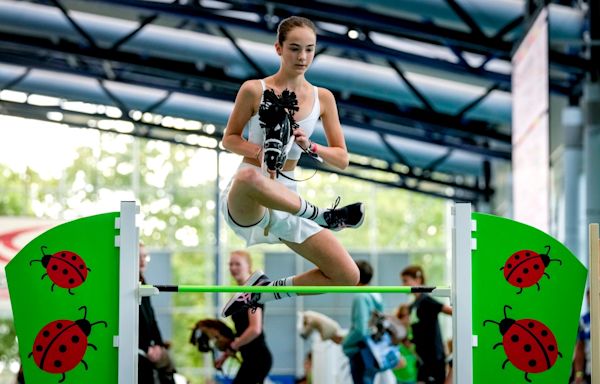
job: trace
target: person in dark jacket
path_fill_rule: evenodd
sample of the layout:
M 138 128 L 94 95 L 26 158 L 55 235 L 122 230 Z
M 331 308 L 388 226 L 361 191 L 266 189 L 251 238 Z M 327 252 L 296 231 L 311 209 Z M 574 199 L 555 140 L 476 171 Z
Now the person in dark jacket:
M 165 343 L 162 338 L 151 302 L 149 297 L 142 297 L 139 312 L 139 345 L 138 368 L 138 384 L 175 384 L 173 375 L 175 371 Z M 144 245 L 140 243 L 139 250 L 139 259 L 140 281 L 145 285 L 144 272 L 147 264 L 149 260 L 149 256 Z
M 445 352 L 443 344 L 441 331 L 438 319 L 439 313 L 452 314 L 452 308 L 437 301 L 425 293 L 416 293 L 414 302 L 410 305 L 411 315 L 412 341 L 416 348 L 416 352 L 419 358 L 418 371 L 418 381 L 430 384 L 444 384 L 446 376 L 446 367 Z M 410 266 L 401 271 L 401 278 L 404 285 L 411 286 L 419 286 L 425 284 L 425 277 L 421 266 Z

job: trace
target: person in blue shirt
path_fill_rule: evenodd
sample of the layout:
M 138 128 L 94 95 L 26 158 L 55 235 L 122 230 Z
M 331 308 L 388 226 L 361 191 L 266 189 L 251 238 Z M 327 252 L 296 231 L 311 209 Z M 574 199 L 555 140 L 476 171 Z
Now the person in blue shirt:
M 373 310 L 382 311 L 383 307 L 381 295 L 377 293 L 359 293 L 354 296 L 352 304 L 352 312 L 351 324 L 349 332 L 342 342 L 343 351 L 349 359 L 352 378 L 354 384 L 370 384 L 374 383 L 375 373 L 367 370 L 361 356 L 360 349 L 364 344 L 364 340 L 369 334 L 369 320 Z M 357 264 L 360 274 L 358 286 L 364 286 L 369 285 L 373 275 L 373 269 L 369 262 L 365 261 L 358 261 Z

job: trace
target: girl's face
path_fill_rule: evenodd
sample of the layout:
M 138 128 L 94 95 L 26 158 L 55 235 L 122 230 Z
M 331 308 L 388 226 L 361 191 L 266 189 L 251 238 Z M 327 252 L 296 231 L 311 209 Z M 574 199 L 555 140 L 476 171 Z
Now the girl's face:
M 229 269 L 230 273 L 235 280 L 242 283 L 245 281 L 250 274 L 250 267 L 245 257 L 239 255 L 234 253 L 230 256 L 229 263 Z
M 305 72 L 313 61 L 316 44 L 316 36 L 312 29 L 305 27 L 297 27 L 290 30 L 287 35 L 285 40 L 281 46 L 278 41 L 275 45 L 278 55 L 281 56 L 282 67 L 292 72 L 301 74 Z
M 403 284 L 403 285 L 410 286 L 414 286 L 421 285 L 421 279 L 419 278 L 415 278 L 409 275 L 403 275 L 401 276 Z

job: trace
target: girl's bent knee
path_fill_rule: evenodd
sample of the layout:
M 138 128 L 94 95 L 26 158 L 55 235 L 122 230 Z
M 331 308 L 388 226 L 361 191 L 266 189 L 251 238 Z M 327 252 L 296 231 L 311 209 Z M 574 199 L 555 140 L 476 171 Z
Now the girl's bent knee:
M 359 283 L 360 274 L 358 268 L 354 265 L 352 267 L 342 270 L 340 274 L 336 278 L 336 284 L 340 285 L 349 286 L 355 286 Z
M 255 187 L 259 185 L 264 179 L 264 176 L 257 169 L 253 168 L 243 168 L 238 171 L 235 176 L 235 180 L 240 183 L 250 186 Z

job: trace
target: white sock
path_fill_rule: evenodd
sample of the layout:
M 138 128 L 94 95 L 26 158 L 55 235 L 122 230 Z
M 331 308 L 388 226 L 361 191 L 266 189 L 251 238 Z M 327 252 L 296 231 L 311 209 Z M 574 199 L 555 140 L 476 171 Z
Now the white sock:
M 299 196 L 301 204 L 299 211 L 295 213 L 295 215 L 301 217 L 309 219 L 314 221 L 320 225 L 327 225 L 323 217 L 324 210 L 312 204 Z
M 258 302 L 262 304 L 269 301 L 278 300 L 285 298 L 296 296 L 296 293 L 290 293 L 276 292 L 274 293 L 270 292 L 261 293 L 261 296 Z M 270 282 L 267 286 L 293 286 L 293 280 L 294 276 L 288 276 L 290 277 L 283 278 Z

